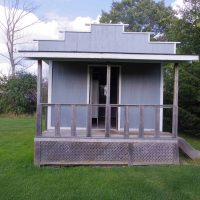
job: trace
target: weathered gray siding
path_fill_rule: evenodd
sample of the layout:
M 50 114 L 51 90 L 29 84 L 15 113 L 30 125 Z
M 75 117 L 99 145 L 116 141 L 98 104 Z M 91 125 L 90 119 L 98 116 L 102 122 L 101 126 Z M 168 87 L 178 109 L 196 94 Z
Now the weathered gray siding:
M 52 103 L 68 104 L 72 104 L 87 103 L 87 65 L 83 64 L 84 63 L 72 62 L 53 62 L 52 73 Z M 71 112 L 70 107 L 62 107 L 61 110 L 61 126 L 68 127 L 70 126 Z M 77 110 L 77 126 L 80 127 L 85 127 L 86 125 L 86 108 L 80 108 L 80 106 Z M 52 126 L 54 123 L 54 109 L 52 109 Z
M 151 64 L 145 63 L 141 64 L 137 63 L 131 63 L 127 64 L 121 64 L 121 104 L 140 104 L 151 105 L 160 104 L 161 76 L 161 64 Z M 53 68 L 52 72 L 53 76 L 52 83 L 52 103 L 68 103 L 70 104 L 87 103 L 87 69 L 88 65 L 87 63 L 69 62 L 53 62 Z M 145 116 L 145 129 L 154 129 L 155 122 L 154 117 L 156 112 L 151 108 L 146 108 L 144 116 Z M 129 113 L 130 123 L 130 128 L 137 129 L 139 126 L 139 108 L 132 108 Z M 61 114 L 61 126 L 66 127 L 70 127 L 71 112 L 70 108 L 62 107 Z M 77 126 L 82 128 L 86 128 L 87 111 L 86 108 L 82 108 L 78 107 L 77 117 L 78 121 Z M 124 117 L 123 110 L 121 110 L 120 121 L 120 128 L 124 128 Z M 52 109 L 52 125 L 54 125 L 54 109 Z
M 150 33 L 144 33 L 136 32 L 138 33 L 124 32 L 123 29 L 123 25 L 97 25 L 93 24 L 91 27 L 91 32 L 65 32 L 65 40 L 43 41 L 39 41 L 38 45 L 39 51 L 50 51 L 48 50 L 56 51 L 79 52 L 101 52 L 132 53 L 143 53 L 156 54 L 154 53 L 163 54 L 175 54 L 176 43 L 150 42 Z
M 134 64 L 129 64 L 122 66 L 121 71 L 121 104 L 135 104 L 156 105 L 154 104 L 160 105 L 160 97 L 161 69 L 161 64 L 144 64 L 132 63 Z M 144 113 L 145 119 L 144 118 L 145 125 L 145 129 L 153 129 L 155 124 L 154 118 L 155 114 L 154 110 L 151 108 L 146 108 Z M 130 110 L 130 128 L 139 128 L 139 109 L 135 108 Z M 124 124 L 124 116 L 121 112 L 121 128 Z

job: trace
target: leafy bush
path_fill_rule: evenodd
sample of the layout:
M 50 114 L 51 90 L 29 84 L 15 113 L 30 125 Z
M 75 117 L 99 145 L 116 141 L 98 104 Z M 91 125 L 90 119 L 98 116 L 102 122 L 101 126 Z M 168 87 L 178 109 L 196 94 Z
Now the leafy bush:
M 0 112 L 8 113 L 21 114 L 31 114 L 35 112 L 36 106 L 36 95 L 37 81 L 36 76 L 28 73 L 23 72 L 19 72 L 21 73 L 16 74 L 16 76 L 10 79 L 4 80 L 1 84 L 1 88 Z

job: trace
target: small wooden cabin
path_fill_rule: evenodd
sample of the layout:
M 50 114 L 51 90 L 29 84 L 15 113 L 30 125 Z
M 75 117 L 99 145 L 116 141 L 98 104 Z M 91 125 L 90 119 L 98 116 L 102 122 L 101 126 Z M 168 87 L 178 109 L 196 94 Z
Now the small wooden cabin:
M 124 32 L 124 24 L 91 24 L 91 32 L 73 32 L 65 31 L 65 40 L 44 40 L 38 41 L 38 51 L 24 51 L 24 56 L 29 59 L 38 60 L 37 114 L 35 144 L 35 164 L 40 165 L 136 165 L 163 164 L 175 164 L 179 162 L 178 139 L 177 140 L 178 126 L 178 85 L 179 63 L 198 60 L 198 56 L 192 55 L 176 55 L 176 42 L 154 42 L 150 41 L 150 32 Z M 163 105 L 163 65 L 169 63 L 174 63 L 174 70 L 175 74 L 174 83 L 174 100 L 173 105 Z M 49 66 L 48 89 L 48 103 L 41 102 L 42 61 L 46 62 Z M 171 109 L 173 121 L 172 126 L 171 132 L 163 132 L 163 113 L 165 109 Z M 42 131 L 42 111 L 46 108 L 47 112 L 47 123 L 46 130 Z

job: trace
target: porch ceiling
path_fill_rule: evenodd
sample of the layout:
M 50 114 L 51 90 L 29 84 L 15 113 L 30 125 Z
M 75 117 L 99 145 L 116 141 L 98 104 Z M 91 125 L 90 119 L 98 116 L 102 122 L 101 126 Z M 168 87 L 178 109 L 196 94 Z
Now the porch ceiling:
M 141 54 L 119 53 L 112 53 L 90 52 L 67 52 L 39 51 L 20 51 L 21 56 L 31 60 L 40 60 L 38 59 L 47 60 L 56 60 L 77 61 L 101 61 L 106 62 L 104 61 L 113 62 L 149 62 L 174 63 L 198 61 L 200 56 L 196 55 L 189 55 L 167 54 Z

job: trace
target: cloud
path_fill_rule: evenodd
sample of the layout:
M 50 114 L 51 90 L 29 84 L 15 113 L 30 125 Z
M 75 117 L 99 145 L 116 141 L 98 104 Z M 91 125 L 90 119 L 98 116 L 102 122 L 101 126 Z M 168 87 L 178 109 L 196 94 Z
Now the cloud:
M 176 12 L 176 17 L 180 19 L 182 18 L 182 10 L 184 10 L 186 8 L 187 4 L 185 1 L 186 0 L 175 0 L 171 5 L 172 9 Z
M 91 17 L 87 16 L 79 16 L 72 20 L 68 19 L 70 18 L 60 16 L 55 13 L 51 12 L 47 13 L 46 12 L 47 21 L 50 21 L 55 20 L 58 25 L 58 29 L 61 30 L 79 31 L 89 31 L 90 28 L 87 26 L 85 25 L 88 24 L 95 23 L 99 23 L 100 15 L 95 18 L 97 19 L 92 19 Z
M 173 9 L 177 11 L 182 8 L 184 8 L 184 0 L 175 0 L 174 3 L 173 1 L 171 5 Z
M 31 26 L 23 31 L 20 36 L 23 36 L 19 43 L 22 43 L 18 45 L 16 50 L 20 49 L 27 50 L 36 50 L 37 46 L 37 43 L 32 41 L 34 40 L 49 39 L 58 39 L 62 37 L 61 33 L 59 33 L 60 30 L 83 31 L 89 31 L 89 27 L 84 25 L 86 24 L 93 23 L 98 23 L 100 15 L 99 17 L 98 15 L 96 19 L 92 19 L 92 18 L 87 16 L 85 17 L 79 16 L 72 20 L 67 19 L 69 18 L 59 16 L 53 13 L 47 13 L 47 20 L 43 21 L 39 20 L 39 18 L 35 15 L 31 13 L 31 14 L 27 15 L 21 22 L 20 26 L 26 26 L 37 21 L 40 23 L 36 23 Z M 0 72 L 6 73 L 6 75 L 9 71 L 9 62 L 4 60 L 6 59 L 1 56 L 0 57 Z M 5 54 L 6 52 L 5 39 L 2 31 L 0 29 L 0 53 L 1 53 Z M 0 19 L 5 21 L 4 11 L 4 7 L 0 5 Z M 29 69 L 35 69 L 34 65 L 33 67 Z

